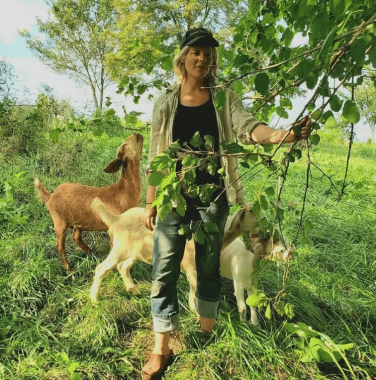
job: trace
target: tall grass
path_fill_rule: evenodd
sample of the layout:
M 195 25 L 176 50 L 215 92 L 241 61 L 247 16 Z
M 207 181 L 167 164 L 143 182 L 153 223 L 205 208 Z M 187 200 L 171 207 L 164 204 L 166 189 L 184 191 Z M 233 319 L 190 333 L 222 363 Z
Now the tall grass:
M 99 304 L 95 308 L 89 301 L 88 296 L 96 265 L 104 259 L 109 251 L 109 241 L 106 233 L 85 233 L 84 239 L 95 253 L 85 254 L 77 250 L 71 238 L 67 236 L 67 255 L 77 271 L 68 275 L 64 271 L 55 248 L 55 238 L 51 220 L 44 206 L 36 201 L 32 182 L 37 176 L 49 190 L 68 180 L 99 186 L 112 183 L 118 179 L 101 171 L 113 157 L 124 136 L 118 135 L 96 137 L 92 135 L 80 145 L 80 150 L 71 149 L 78 142 L 68 135 L 62 136 L 59 144 L 45 144 L 33 154 L 0 157 L 0 198 L 4 196 L 5 181 L 12 187 L 13 206 L 29 219 L 22 225 L 4 223 L 0 225 L 0 379 L 8 380 L 39 379 L 139 379 L 142 366 L 151 352 L 153 339 L 149 297 L 152 268 L 140 262 L 133 266 L 132 275 L 143 294 L 136 298 L 126 292 L 119 274 L 115 271 L 104 279 L 99 295 Z M 188 283 L 182 274 L 179 285 L 182 330 L 173 335 L 172 344 L 179 357 L 165 375 L 165 379 L 342 379 L 344 374 L 349 378 L 371 379 L 376 377 L 376 298 L 376 222 L 375 211 L 376 195 L 376 149 L 370 145 L 355 144 L 352 154 L 346 194 L 339 203 L 329 180 L 316 170 L 312 168 L 304 219 L 311 221 L 311 228 L 299 234 L 286 288 L 290 302 L 295 305 L 295 317 L 291 321 L 274 314 L 270 322 L 261 312 L 259 328 L 239 321 L 231 282 L 224 280 L 224 288 L 216 330 L 216 342 L 203 348 L 198 342 L 196 316 L 187 307 Z M 303 363 L 301 359 L 303 350 L 297 336 L 289 333 L 284 328 L 286 322 L 303 322 L 332 339 L 336 344 L 354 343 L 354 347 L 346 352 L 351 371 L 343 360 L 338 364 L 317 362 Z M 296 235 L 305 183 L 305 158 L 291 166 L 282 199 L 285 216 L 283 232 L 292 240 Z M 316 147 L 311 157 L 339 187 L 345 168 L 346 146 L 323 144 Z M 264 269 L 260 277 L 260 288 L 272 298 L 281 287 L 284 267 L 271 264 Z M 264 184 L 275 185 L 275 179 L 268 179 L 266 170 L 244 184 L 249 201 Z M 146 158 L 147 141 L 142 161 Z

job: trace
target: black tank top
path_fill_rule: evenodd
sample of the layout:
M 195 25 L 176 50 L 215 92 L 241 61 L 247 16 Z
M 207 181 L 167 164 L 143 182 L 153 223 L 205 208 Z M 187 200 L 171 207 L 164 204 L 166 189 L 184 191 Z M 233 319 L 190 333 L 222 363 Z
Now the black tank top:
M 214 151 L 219 152 L 219 134 L 216 113 L 211 97 L 208 101 L 201 105 L 197 106 L 185 106 L 179 103 L 173 126 L 173 142 L 179 139 L 181 147 L 185 142 L 192 150 L 206 150 L 204 144 L 198 148 L 191 146 L 189 142 L 197 131 L 199 133 L 203 141 L 205 135 L 211 135 L 214 139 Z M 218 166 L 215 174 L 211 175 L 206 169 L 202 171 L 196 168 L 196 184 L 200 185 L 213 183 L 219 186 L 221 185 L 220 175 L 216 172 L 220 167 L 220 163 L 218 159 Z M 177 171 L 180 171 L 182 167 L 180 160 L 177 165 Z

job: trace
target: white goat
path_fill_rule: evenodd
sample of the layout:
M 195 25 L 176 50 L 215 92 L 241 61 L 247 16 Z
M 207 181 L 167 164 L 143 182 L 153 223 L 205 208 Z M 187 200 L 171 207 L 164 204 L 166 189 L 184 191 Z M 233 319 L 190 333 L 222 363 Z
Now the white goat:
M 64 183 L 58 186 L 54 192 L 50 193 L 46 190 L 38 179 L 34 180 L 35 189 L 38 197 L 45 202 L 54 224 L 55 231 L 57 238 L 57 250 L 63 262 L 64 268 L 69 272 L 72 268 L 66 260 L 65 247 L 65 240 L 66 232 L 69 227 L 73 228 L 72 238 L 85 253 L 91 250 L 83 241 L 81 236 L 83 230 L 92 231 L 106 231 L 108 227 L 91 208 L 91 204 L 94 198 L 99 198 L 105 203 L 110 211 L 115 214 L 120 214 L 132 207 L 140 206 L 141 196 L 140 157 L 142 152 L 143 136 L 139 134 L 131 134 L 117 150 L 117 157 L 103 170 L 108 173 L 115 173 L 122 167 L 122 173 L 119 181 L 109 186 L 101 187 L 93 187 L 75 183 Z
M 92 208 L 99 213 L 100 217 L 108 226 L 112 244 L 112 248 L 107 258 L 96 267 L 94 280 L 89 296 L 93 303 L 97 302 L 98 291 L 102 280 L 105 274 L 116 266 L 122 277 L 127 291 L 139 296 L 140 292 L 130 276 L 130 269 L 136 260 L 140 260 L 148 264 L 152 264 L 153 233 L 144 226 L 142 221 L 144 208 L 133 208 L 120 215 L 114 215 L 109 212 L 106 207 L 99 199 L 95 199 L 92 204 Z M 237 237 L 245 231 L 255 231 L 257 221 L 251 210 L 253 205 L 246 205 L 229 218 L 226 224 L 221 253 L 220 271 L 222 275 L 234 281 L 235 294 L 241 319 L 245 319 L 246 307 L 244 299 L 244 290 L 247 290 L 248 294 L 252 294 L 252 281 L 251 277 L 254 267 L 255 254 L 246 248 L 243 242 Z M 195 311 L 195 293 L 197 286 L 197 274 L 195 266 L 194 245 L 192 240 L 187 242 L 181 268 L 186 274 L 190 286 L 189 305 L 191 309 Z M 258 324 L 256 312 L 251 310 L 251 320 L 252 324 Z M 259 238 L 253 235 L 254 240 Z

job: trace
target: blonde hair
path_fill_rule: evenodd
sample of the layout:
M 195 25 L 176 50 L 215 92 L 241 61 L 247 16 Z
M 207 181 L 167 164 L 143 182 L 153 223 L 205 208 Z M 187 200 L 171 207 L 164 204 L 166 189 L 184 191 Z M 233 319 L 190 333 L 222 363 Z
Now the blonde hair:
M 173 62 L 173 69 L 175 74 L 178 78 L 181 84 L 187 77 L 187 72 L 183 60 L 187 54 L 191 46 L 184 46 L 175 56 Z M 206 78 L 208 86 L 212 86 L 216 84 L 216 76 L 218 65 L 218 56 L 217 49 L 211 46 L 212 62 L 208 74 Z

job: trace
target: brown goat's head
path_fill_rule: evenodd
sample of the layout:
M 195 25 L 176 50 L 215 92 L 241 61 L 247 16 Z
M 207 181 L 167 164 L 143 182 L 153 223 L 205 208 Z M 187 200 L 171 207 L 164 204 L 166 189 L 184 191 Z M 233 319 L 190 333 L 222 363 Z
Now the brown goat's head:
M 128 160 L 133 160 L 140 157 L 142 152 L 143 141 L 143 137 L 141 134 L 135 133 L 126 138 L 124 142 L 118 147 L 117 152 L 117 158 L 110 162 L 108 166 L 103 170 L 107 173 L 113 173 L 118 171 L 122 166 L 122 165 L 126 165 Z
M 255 215 L 252 211 L 253 204 L 244 204 L 242 208 L 238 210 L 228 219 L 225 230 L 229 233 L 233 233 L 236 229 L 240 229 L 241 232 L 249 231 L 253 231 L 256 227 L 257 219 Z

